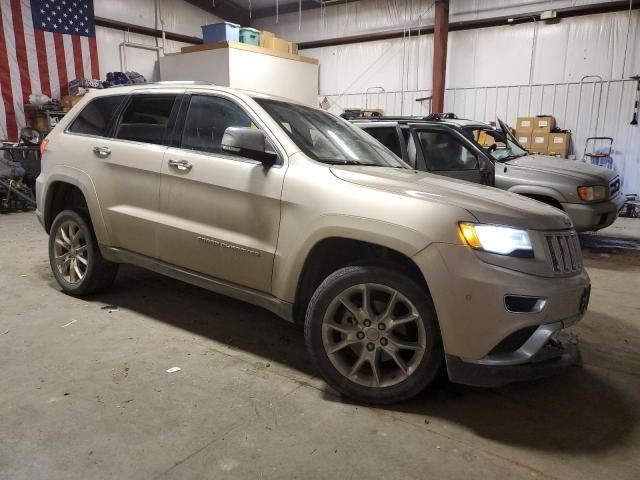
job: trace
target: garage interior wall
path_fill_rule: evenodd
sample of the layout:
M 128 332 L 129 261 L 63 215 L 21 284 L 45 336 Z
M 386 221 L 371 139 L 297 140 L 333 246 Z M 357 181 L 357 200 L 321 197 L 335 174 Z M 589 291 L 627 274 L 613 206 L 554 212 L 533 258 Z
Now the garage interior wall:
M 640 74 L 640 10 L 565 18 L 551 24 L 540 21 L 471 30 L 449 32 L 445 109 L 465 118 L 492 121 L 498 116 L 513 126 L 517 116 L 553 114 L 560 128 L 572 130 L 573 153 L 581 160 L 587 136 L 611 136 L 615 140 L 613 157 L 616 171 L 623 175 L 625 193 L 640 193 L 640 127 L 630 125 L 637 83 L 628 77 Z M 380 108 L 388 115 L 425 115 L 430 105 L 415 99 L 431 96 L 432 85 L 433 35 L 421 35 L 403 38 L 319 48 L 305 49 L 302 54 L 320 59 L 320 100 L 327 98 L 331 105 L 330 112 L 339 113 L 345 108 Z M 356 2 L 302 12 L 302 21 L 297 13 L 259 19 L 253 23 L 256 28 L 273 31 L 279 36 L 296 41 L 309 41 L 403 28 L 415 32 L 420 26 L 433 24 L 433 2 L 376 0 Z M 600 2 L 559 1 L 451 0 L 450 22 L 528 13 Z
M 220 22 L 220 18 L 182 0 L 103 0 L 94 0 L 94 8 L 95 16 L 117 21 L 162 30 L 161 17 L 164 22 L 164 31 L 201 38 L 201 26 L 206 24 Z M 162 40 L 150 36 L 124 32 L 120 30 L 96 26 L 96 32 L 100 71 L 104 77 L 107 72 L 120 71 L 120 56 L 119 45 L 126 39 L 130 42 L 153 46 L 161 46 Z M 158 56 L 154 51 L 131 48 L 126 48 L 127 69 L 136 71 L 144 76 L 149 81 L 159 81 Z M 166 39 L 165 44 L 165 53 L 179 52 L 181 47 L 191 45 Z

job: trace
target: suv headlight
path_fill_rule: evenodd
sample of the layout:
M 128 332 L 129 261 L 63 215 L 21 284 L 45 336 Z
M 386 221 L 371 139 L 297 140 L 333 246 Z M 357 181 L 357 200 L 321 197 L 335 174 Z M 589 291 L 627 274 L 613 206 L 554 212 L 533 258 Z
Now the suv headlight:
M 589 202 L 594 201 L 606 200 L 608 193 L 608 187 L 604 186 L 581 186 L 577 189 L 579 197 L 581 198 L 581 200 Z
M 529 235 L 526 230 L 509 227 L 483 224 L 459 223 L 460 236 L 464 243 L 475 249 L 498 254 L 529 258 L 533 258 L 533 250 Z

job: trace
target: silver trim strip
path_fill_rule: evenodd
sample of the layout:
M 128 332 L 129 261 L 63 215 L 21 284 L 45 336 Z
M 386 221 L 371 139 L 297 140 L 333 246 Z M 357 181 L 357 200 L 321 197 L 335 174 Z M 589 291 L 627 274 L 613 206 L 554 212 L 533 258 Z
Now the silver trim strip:
M 540 325 L 537 329 L 519 349 L 513 352 L 505 354 L 489 355 L 481 359 L 469 359 L 463 358 L 464 362 L 475 364 L 489 366 L 505 366 L 522 364 L 529 362 L 558 331 L 574 324 L 583 316 L 580 313 L 575 315 L 553 323 Z
M 177 266 L 165 263 L 155 259 L 116 247 L 109 247 L 101 245 L 101 250 L 107 259 L 115 262 L 132 264 L 202 288 L 264 308 L 288 321 L 293 322 L 293 304 L 286 302 L 266 293 L 248 288 Z

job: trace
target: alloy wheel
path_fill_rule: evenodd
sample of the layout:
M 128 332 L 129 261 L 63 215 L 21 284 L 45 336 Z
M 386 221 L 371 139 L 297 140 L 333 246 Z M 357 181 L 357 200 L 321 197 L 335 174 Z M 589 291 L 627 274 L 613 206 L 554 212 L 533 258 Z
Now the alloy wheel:
M 421 316 L 414 304 L 405 296 L 396 289 L 381 284 L 367 283 L 352 286 L 340 293 L 330 304 L 323 318 L 322 331 L 323 346 L 332 365 L 344 376 L 355 383 L 363 386 L 376 388 L 393 386 L 407 379 L 419 366 L 426 352 L 426 332 Z
M 55 235 L 54 252 L 56 267 L 60 276 L 68 283 L 72 285 L 77 285 L 83 280 L 87 272 L 89 264 L 87 248 L 87 242 L 80 226 L 72 220 L 68 220 L 59 225 Z

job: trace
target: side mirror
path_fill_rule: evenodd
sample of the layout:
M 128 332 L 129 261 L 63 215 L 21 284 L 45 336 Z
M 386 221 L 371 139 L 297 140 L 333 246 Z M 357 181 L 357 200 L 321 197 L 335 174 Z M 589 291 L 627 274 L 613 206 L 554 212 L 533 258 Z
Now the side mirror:
M 273 166 L 276 162 L 278 157 L 276 153 L 266 151 L 266 138 L 263 131 L 250 127 L 228 127 L 225 132 L 221 142 L 221 148 L 225 151 L 259 161 L 266 166 Z

